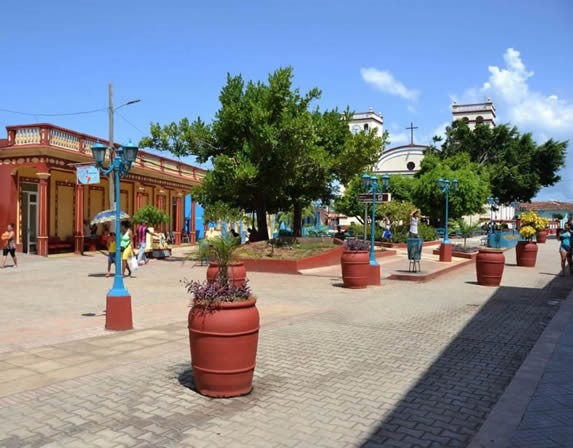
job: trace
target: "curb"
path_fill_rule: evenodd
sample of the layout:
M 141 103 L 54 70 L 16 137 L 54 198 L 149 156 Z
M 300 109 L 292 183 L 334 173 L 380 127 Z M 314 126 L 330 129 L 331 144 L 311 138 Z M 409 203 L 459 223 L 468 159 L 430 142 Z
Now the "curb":
M 507 447 L 516 431 L 545 371 L 546 366 L 551 359 L 555 349 L 559 342 L 563 332 L 573 317 L 573 292 L 571 292 L 563 302 L 553 318 L 518 370 L 503 394 L 489 414 L 478 432 L 469 444 L 467 448 L 500 448 Z

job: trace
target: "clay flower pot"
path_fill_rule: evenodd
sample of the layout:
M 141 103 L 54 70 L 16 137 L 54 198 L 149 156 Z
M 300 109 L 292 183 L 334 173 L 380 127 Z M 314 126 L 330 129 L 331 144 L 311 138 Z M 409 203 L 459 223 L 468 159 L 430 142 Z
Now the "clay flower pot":
M 369 281 L 369 253 L 367 250 L 355 251 L 348 251 L 343 252 L 341 259 L 342 274 L 344 287 L 356 289 L 367 288 Z
M 537 254 L 538 250 L 537 243 L 532 241 L 518 241 L 516 248 L 516 260 L 518 266 L 527 267 L 535 267 Z
M 259 331 L 259 313 L 256 307 L 256 299 L 252 298 L 246 301 L 232 302 L 223 302 L 214 309 L 208 309 L 195 305 L 191 309 L 188 316 L 188 323 L 193 376 L 195 385 L 198 392 L 209 397 L 218 398 L 233 397 L 248 394 L 252 389 L 252 384 L 255 366 Z
M 545 230 L 541 230 L 543 231 L 537 231 L 536 234 L 536 242 L 541 244 L 545 244 L 547 239 L 548 232 Z
M 479 285 L 488 286 L 499 286 L 502 278 L 505 264 L 505 257 L 503 251 L 492 249 L 480 248 L 476 258 L 476 267 L 477 281 Z
M 236 286 L 240 286 L 244 284 L 246 280 L 246 269 L 243 262 L 236 262 L 234 263 L 229 263 L 227 267 L 227 276 L 229 283 Z M 212 283 L 219 279 L 219 273 L 220 267 L 219 263 L 213 262 L 209 262 L 209 263 L 206 275 L 208 282 Z

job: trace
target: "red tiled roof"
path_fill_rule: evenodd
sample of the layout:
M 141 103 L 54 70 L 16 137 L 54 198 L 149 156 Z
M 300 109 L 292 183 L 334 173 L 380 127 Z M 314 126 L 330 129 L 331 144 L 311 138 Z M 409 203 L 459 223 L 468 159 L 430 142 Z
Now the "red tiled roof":
M 519 204 L 519 209 L 522 210 L 547 211 L 564 211 L 573 210 L 573 202 L 551 201 L 536 201 L 538 202 L 522 203 Z

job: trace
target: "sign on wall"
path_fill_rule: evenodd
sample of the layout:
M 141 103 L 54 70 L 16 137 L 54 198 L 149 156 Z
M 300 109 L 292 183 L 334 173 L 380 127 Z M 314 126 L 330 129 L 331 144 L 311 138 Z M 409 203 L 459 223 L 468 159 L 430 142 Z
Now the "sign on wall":
M 100 184 L 100 175 L 99 171 L 95 165 L 86 165 L 82 166 L 76 166 L 77 178 L 77 183 L 83 185 L 96 184 Z

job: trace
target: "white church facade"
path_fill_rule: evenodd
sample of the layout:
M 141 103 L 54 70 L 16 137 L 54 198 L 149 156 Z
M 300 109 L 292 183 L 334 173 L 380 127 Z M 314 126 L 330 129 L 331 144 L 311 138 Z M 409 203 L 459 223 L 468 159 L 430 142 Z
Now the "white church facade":
M 411 123 L 409 128 L 405 128 L 410 130 L 410 143 L 385 149 L 382 155 L 374 167 L 373 172 L 380 175 L 385 174 L 392 175 L 396 174 L 405 175 L 414 175 L 420 168 L 424 153 L 428 146 L 414 143 L 414 130 L 418 128 Z M 492 101 L 489 97 L 484 103 L 468 104 L 452 103 L 452 121 L 461 120 L 467 123 L 472 130 L 477 124 L 486 124 L 492 127 L 496 127 L 496 111 Z M 368 112 L 354 114 L 349 126 L 352 132 L 357 132 L 364 130 L 376 129 L 380 136 L 384 131 L 384 120 L 382 114 L 375 112 L 370 108 Z

